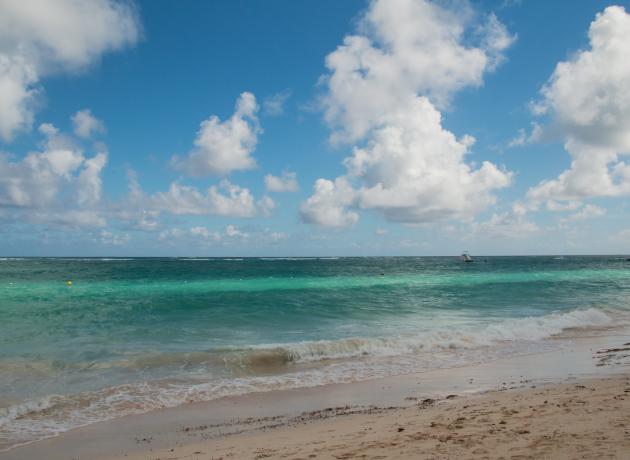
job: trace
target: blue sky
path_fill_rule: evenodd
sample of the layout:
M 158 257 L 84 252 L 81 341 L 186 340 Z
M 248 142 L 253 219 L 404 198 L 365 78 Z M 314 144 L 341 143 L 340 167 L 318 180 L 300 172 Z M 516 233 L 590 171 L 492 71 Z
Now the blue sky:
M 293 2 L 218 1 L 214 2 L 40 0 L 26 5 L 10 0 L 0 5 L 0 255 L 148 256 L 447 255 L 466 249 L 477 254 L 624 253 L 630 251 L 628 200 L 630 193 L 630 69 L 630 17 L 627 2 L 454 1 L 397 0 Z

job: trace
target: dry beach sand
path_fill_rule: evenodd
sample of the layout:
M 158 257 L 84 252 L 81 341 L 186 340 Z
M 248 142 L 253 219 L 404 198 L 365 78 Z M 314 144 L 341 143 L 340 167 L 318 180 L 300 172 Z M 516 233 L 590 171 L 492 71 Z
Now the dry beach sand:
M 488 363 L 355 383 L 259 393 L 181 406 L 94 424 L 0 454 L 0 459 L 155 460 L 224 459 L 452 459 L 487 458 L 491 459 L 602 458 L 630 459 L 630 347 L 627 330 L 611 336 L 576 339 L 570 347 L 552 352 L 501 359 Z

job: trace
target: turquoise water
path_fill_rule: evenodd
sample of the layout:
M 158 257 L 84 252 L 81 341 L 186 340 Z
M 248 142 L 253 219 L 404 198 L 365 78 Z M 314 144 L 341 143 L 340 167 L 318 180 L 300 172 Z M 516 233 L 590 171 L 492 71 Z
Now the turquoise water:
M 255 391 L 358 380 L 493 359 L 500 356 L 548 349 L 562 343 L 557 338 L 568 332 L 590 334 L 629 324 L 630 264 L 625 257 L 488 257 L 467 265 L 454 258 L 157 259 L 0 259 L 0 449 L 49 436 L 82 424 L 181 403 Z

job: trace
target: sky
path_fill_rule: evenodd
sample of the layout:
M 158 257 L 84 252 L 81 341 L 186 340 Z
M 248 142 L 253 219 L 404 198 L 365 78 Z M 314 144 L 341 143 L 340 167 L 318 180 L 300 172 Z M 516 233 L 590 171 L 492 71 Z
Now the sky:
M 453 255 L 467 249 L 474 255 L 569 254 L 626 254 L 630 247 L 630 1 L 443 0 L 244 1 L 3 0 L 0 4 L 0 256 L 326 256 Z

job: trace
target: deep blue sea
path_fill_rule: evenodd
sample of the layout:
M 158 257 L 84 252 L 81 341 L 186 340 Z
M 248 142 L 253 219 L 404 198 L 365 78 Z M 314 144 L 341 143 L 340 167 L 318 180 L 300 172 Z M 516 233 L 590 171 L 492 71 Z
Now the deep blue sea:
M 132 413 L 257 391 L 354 381 L 486 361 L 505 356 L 547 350 L 563 345 L 562 337 L 595 334 L 630 325 L 630 263 L 625 256 L 558 257 L 476 257 L 475 263 L 464 263 L 456 257 L 315 258 L 137 258 L 0 258 L 0 449 L 58 434 L 71 428 Z

